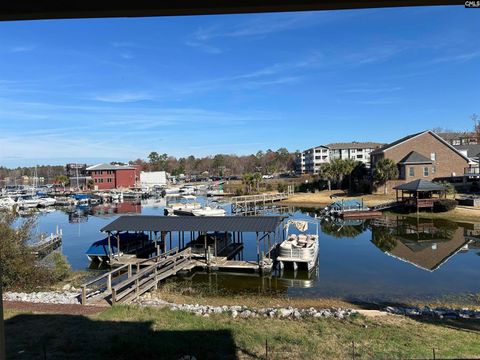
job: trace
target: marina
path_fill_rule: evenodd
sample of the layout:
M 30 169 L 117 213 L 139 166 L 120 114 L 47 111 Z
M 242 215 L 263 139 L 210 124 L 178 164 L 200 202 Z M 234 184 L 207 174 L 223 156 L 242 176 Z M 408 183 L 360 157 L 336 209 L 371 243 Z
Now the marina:
M 178 234 L 178 227 L 167 232 L 162 240 L 161 228 L 157 228 L 150 239 L 157 240 L 157 244 L 147 248 L 148 255 L 125 254 L 121 244 L 119 261 L 113 255 L 111 269 L 107 259 L 102 262 L 89 260 L 85 254 L 93 242 L 104 240 L 109 235 L 100 231 L 119 218 L 143 215 L 181 220 L 182 216 L 166 217 L 162 216 L 167 203 L 163 198 L 151 198 L 137 201 L 126 200 L 117 203 L 77 206 L 74 214 L 59 206 L 54 212 L 38 213 L 38 233 L 55 233 L 58 225 L 63 233 L 62 245 L 56 250 L 65 254 L 73 269 L 88 271 L 92 279 L 109 273 L 120 268 L 121 277 L 118 273 L 112 273 L 112 286 L 126 279 L 129 265 L 135 275 L 138 262 L 145 261 L 141 268 L 155 264 L 149 259 L 176 249 L 180 252 L 190 248 L 187 243 L 199 241 L 198 256 L 191 255 L 185 267 L 161 281 L 198 286 L 209 286 L 205 276 L 223 280 L 210 285 L 217 291 L 272 291 L 284 293 L 292 297 L 339 297 L 361 301 L 413 298 L 425 299 L 434 298 L 439 295 L 456 297 L 479 291 L 478 282 L 469 274 L 477 266 L 480 250 L 477 225 L 431 220 L 416 221 L 400 216 L 385 216 L 369 219 L 316 218 L 322 210 L 303 210 L 290 207 L 281 212 L 275 208 L 267 209 L 261 216 L 285 216 L 284 224 L 289 220 L 320 221 L 319 232 L 319 248 L 317 266 L 309 272 L 300 268 L 296 271 L 289 267 L 281 269 L 279 263 L 260 269 L 259 264 L 263 251 L 265 260 L 270 254 L 273 261 L 277 255 L 271 241 L 272 251 L 268 252 L 268 238 L 260 240 L 258 250 L 256 233 L 248 232 L 228 238 L 231 246 L 223 247 L 217 238 L 217 257 L 214 256 L 215 246 L 207 236 L 207 257 L 205 251 L 203 232 L 214 234 L 215 228 L 196 230 L 192 236 L 186 227 L 183 236 Z M 115 232 L 123 233 L 127 228 L 111 229 L 112 253 L 117 254 Z M 226 201 L 218 203 L 227 213 L 224 219 L 230 217 L 231 202 Z M 282 233 L 283 229 L 277 233 L 277 244 L 283 241 Z M 106 290 L 106 280 L 95 285 Z M 196 200 L 203 204 L 207 199 L 199 195 Z M 90 294 L 96 292 L 95 287 L 87 286 Z M 300 234 L 294 227 L 289 232 Z M 247 217 L 234 215 L 235 220 Z M 196 221 L 202 217 L 188 216 Z M 308 233 L 316 233 L 313 227 Z M 429 236 L 429 241 L 421 240 Z

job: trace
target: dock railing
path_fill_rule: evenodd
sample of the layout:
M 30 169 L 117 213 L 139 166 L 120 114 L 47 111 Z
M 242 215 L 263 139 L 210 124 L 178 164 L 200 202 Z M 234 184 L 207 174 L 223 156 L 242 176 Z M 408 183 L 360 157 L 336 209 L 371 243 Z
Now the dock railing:
M 288 191 L 285 192 L 250 195 L 236 196 L 231 198 L 231 203 L 232 213 L 243 212 L 256 211 L 257 206 L 262 206 L 264 207 L 268 204 L 272 204 L 275 202 L 285 200 L 293 194 L 293 187 L 289 185 Z
M 191 249 L 187 248 L 181 252 L 178 252 L 150 265 L 119 283 L 112 287 L 112 304 L 122 301 L 132 300 L 153 288 L 157 288 L 158 282 L 170 276 L 175 275 L 178 271 L 182 270 L 185 265 L 189 265 L 191 258 Z
M 83 284 L 82 287 L 81 303 L 84 305 L 86 304 L 88 295 L 90 295 L 93 293 L 88 293 L 90 289 L 87 287 L 101 282 L 105 285 L 98 290 L 96 290 L 102 292 L 106 286 L 106 291 L 102 295 L 106 296 L 110 294 L 112 289 L 112 278 L 116 275 L 118 276 L 127 271 L 128 275 L 126 276 L 131 277 L 132 275 L 132 268 L 133 264 L 125 264 L 109 272 L 91 280 Z

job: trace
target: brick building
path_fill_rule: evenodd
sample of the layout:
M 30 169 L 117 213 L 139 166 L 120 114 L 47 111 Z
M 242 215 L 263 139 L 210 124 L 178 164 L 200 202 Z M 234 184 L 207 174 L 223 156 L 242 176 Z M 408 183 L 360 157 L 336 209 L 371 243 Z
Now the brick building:
M 91 166 L 86 169 L 87 174 L 91 177 L 94 182 L 95 189 L 102 190 L 121 188 L 133 188 L 139 183 L 140 177 L 141 166 L 137 165 L 127 166 L 104 164 L 100 164 Z
M 417 179 L 424 179 L 429 180 L 445 178 L 463 177 L 466 170 L 471 165 L 471 160 L 463 153 L 457 149 L 438 135 L 431 131 L 426 131 L 412 134 L 384 146 L 376 150 L 371 153 L 371 163 L 372 170 L 377 162 L 384 157 L 392 160 L 397 164 L 399 171 L 399 180 L 395 183 L 408 182 Z

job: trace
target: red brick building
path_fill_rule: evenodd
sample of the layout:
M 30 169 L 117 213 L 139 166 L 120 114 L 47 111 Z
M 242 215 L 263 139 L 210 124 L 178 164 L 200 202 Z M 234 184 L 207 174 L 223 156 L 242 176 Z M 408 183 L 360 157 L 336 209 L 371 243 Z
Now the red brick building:
M 141 166 L 137 165 L 127 166 L 104 164 L 100 164 L 91 166 L 86 169 L 87 173 L 92 179 L 94 182 L 95 189 L 102 190 L 121 188 L 132 188 L 136 186 L 140 179 Z
M 397 164 L 399 172 L 399 179 L 389 182 L 389 187 L 412 181 L 418 179 L 432 180 L 441 179 L 449 180 L 455 178 L 462 178 L 471 164 L 471 159 L 457 149 L 438 135 L 431 131 L 425 131 L 416 134 L 412 134 L 384 146 L 376 150 L 371 153 L 371 168 L 374 169 L 376 162 L 383 158 L 387 158 L 392 160 Z

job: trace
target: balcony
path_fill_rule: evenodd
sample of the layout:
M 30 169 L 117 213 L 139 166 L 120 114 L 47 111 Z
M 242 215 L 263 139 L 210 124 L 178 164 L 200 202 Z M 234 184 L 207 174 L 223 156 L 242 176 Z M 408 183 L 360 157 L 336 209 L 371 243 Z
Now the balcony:
M 471 176 L 480 176 L 480 166 L 472 166 L 464 168 L 464 175 Z

